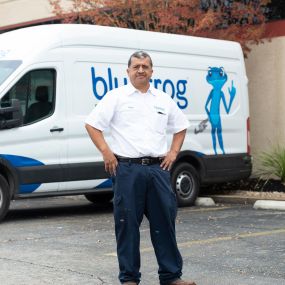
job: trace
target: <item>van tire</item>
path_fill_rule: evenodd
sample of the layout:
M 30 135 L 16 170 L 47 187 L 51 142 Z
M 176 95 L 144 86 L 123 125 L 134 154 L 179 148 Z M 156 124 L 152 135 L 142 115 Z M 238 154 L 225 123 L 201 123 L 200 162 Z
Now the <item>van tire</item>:
M 8 211 L 10 205 L 10 201 L 9 186 L 5 178 L 0 174 L 0 221 L 4 218 Z
M 197 197 L 198 197 L 200 186 L 199 176 L 195 168 L 191 164 L 183 162 L 177 165 L 172 172 L 171 181 L 172 187 L 176 195 L 177 201 L 178 206 L 181 207 L 190 206 L 194 204 Z
M 86 199 L 91 202 L 100 205 L 98 204 L 103 204 L 103 205 L 111 203 L 111 199 L 113 198 L 113 192 L 111 193 L 100 193 L 85 194 Z

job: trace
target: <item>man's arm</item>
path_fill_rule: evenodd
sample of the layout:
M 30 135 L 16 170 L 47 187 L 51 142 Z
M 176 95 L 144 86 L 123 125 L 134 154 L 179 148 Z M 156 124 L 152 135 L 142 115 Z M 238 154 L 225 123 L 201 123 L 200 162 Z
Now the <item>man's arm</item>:
M 174 136 L 173 137 L 172 142 L 170 149 L 167 153 L 163 161 L 160 166 L 165 170 L 167 170 L 169 171 L 179 152 L 182 146 L 186 133 L 186 129 L 172 135 Z
M 97 148 L 101 153 L 102 154 L 105 165 L 105 170 L 112 175 L 116 175 L 116 168 L 118 164 L 118 162 L 114 154 L 109 147 L 104 138 L 102 131 L 99 130 L 87 124 L 86 123 L 85 127 L 91 139 Z

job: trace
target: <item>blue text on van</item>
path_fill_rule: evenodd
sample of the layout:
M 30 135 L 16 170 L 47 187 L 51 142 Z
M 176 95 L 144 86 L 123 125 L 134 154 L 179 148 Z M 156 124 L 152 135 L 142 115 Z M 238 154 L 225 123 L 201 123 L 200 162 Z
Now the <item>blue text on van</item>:
M 154 87 L 162 90 L 170 95 L 173 99 L 177 101 L 177 104 L 180 109 L 185 109 L 188 105 L 188 100 L 185 96 L 187 91 L 187 80 L 177 80 L 176 84 L 171 79 L 167 79 L 163 80 L 157 78 L 155 79 L 150 79 L 150 82 L 153 83 Z M 103 98 L 107 92 L 124 84 L 124 85 L 128 84 L 128 79 L 124 77 L 119 83 L 118 77 L 113 76 L 111 68 L 107 68 L 107 74 L 103 77 L 98 75 L 94 67 L 91 67 L 91 71 L 93 91 L 94 96 L 99 100 Z M 99 94 L 99 87 L 101 91 Z

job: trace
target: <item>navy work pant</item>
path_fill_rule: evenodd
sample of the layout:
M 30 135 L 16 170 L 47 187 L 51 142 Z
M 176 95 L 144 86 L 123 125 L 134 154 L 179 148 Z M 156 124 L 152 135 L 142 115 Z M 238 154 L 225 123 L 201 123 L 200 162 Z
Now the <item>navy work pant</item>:
M 159 267 L 158 274 L 159 274 L 160 284 L 166 285 L 182 276 L 182 259 L 179 251 L 177 247 L 175 232 L 175 222 L 177 210 L 176 199 L 175 195 L 171 188 L 169 172 L 164 170 L 157 164 L 147 166 L 128 162 L 119 162 L 117 169 L 117 173 L 113 181 L 114 197 L 114 209 L 115 229 L 117 244 L 117 252 L 120 272 L 119 279 L 121 283 L 131 281 L 140 282 L 140 234 L 139 229 L 144 214 L 149 219 L 151 240 L 154 248 Z

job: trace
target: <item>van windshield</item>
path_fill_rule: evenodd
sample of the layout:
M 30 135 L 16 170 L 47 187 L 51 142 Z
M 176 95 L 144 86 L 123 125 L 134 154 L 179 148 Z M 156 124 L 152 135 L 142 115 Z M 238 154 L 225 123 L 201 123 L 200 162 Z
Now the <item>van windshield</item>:
M 19 67 L 22 62 L 21 60 L 0 60 L 0 85 L 9 77 L 11 73 L 12 73 Z

